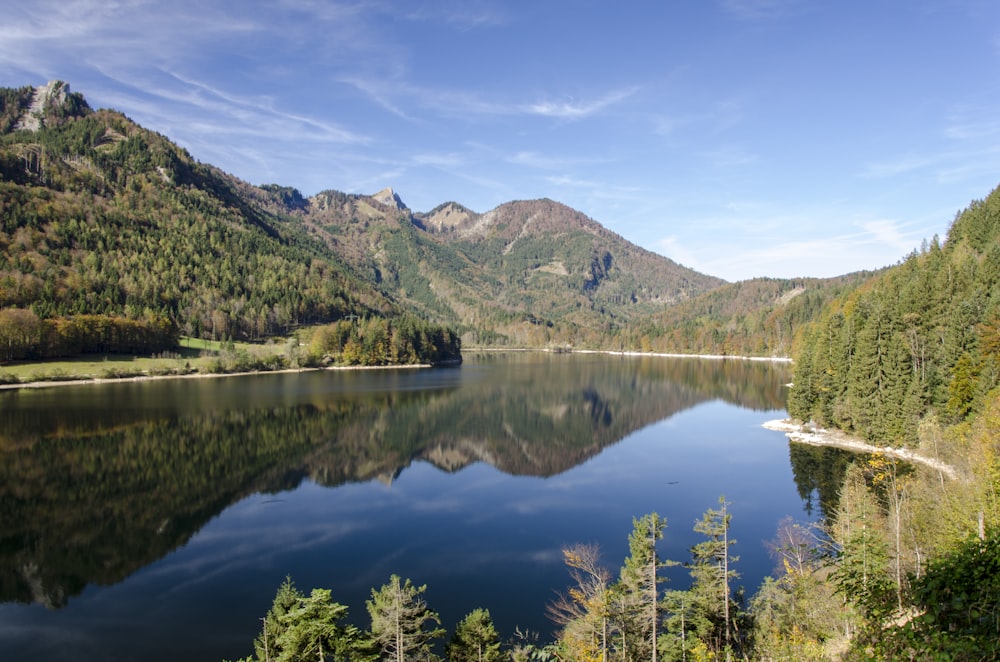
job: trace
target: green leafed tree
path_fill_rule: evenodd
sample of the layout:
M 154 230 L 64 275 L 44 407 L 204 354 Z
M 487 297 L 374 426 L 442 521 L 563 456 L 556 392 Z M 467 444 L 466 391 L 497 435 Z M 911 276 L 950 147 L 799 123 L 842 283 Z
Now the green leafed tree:
M 430 609 L 422 596 L 426 589 L 426 585 L 415 587 L 409 579 L 403 581 L 396 575 L 392 575 L 389 582 L 378 589 L 372 589 L 372 599 L 365 602 L 371 619 L 370 635 L 371 642 L 380 652 L 382 659 L 403 662 L 407 660 L 437 660 L 432 651 L 433 643 L 444 634 L 438 614 Z
M 996 635 L 1000 629 L 1000 538 L 994 530 L 982 538 L 970 537 L 955 550 L 931 563 L 926 575 L 917 579 L 914 589 L 914 617 L 900 621 L 880 633 L 871 646 L 875 654 L 882 659 L 1000 660 L 1000 638 Z
M 848 472 L 840 499 L 839 510 L 832 534 L 840 547 L 838 563 L 832 577 L 843 597 L 855 606 L 876 625 L 897 606 L 895 587 L 891 578 L 887 526 L 876 501 L 867 486 L 861 467 L 852 466 Z
M 456 627 L 453 637 L 447 647 L 447 657 L 452 662 L 498 662 L 505 658 L 500 649 L 501 647 L 499 636 L 488 610 L 477 608 L 467 615 Z

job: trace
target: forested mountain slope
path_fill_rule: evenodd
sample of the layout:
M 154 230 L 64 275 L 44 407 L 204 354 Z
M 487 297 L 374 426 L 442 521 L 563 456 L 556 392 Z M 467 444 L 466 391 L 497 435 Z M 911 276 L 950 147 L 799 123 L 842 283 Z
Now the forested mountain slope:
M 383 314 L 395 308 L 374 286 L 355 276 L 335 256 L 309 237 L 299 224 L 286 221 L 268 211 L 281 192 L 256 189 L 196 160 L 164 137 L 140 127 L 121 114 L 106 110 L 94 111 L 64 84 L 51 84 L 44 89 L 3 90 L 0 96 L 0 239 L 0 308 L 27 307 L 42 318 L 83 314 L 120 315 L 132 318 L 166 316 L 188 334 L 216 338 L 237 337 L 253 339 L 284 332 L 296 324 L 333 320 L 348 315 Z
M 703 353 L 719 355 L 787 357 L 791 355 L 800 331 L 835 297 L 859 285 L 872 276 L 872 272 L 859 272 L 827 279 L 806 278 L 792 279 L 761 278 L 727 284 L 653 314 L 630 325 L 623 337 L 623 346 L 668 353 Z
M 987 395 L 1000 380 L 1000 188 L 958 215 L 943 246 L 936 238 L 895 267 L 832 303 L 806 336 L 796 358 L 795 385 L 788 404 L 791 415 L 854 432 L 870 440 L 899 444 L 915 440 L 919 419 L 932 412 L 946 422 L 957 423 L 981 409 Z
M 169 338 L 167 326 L 184 335 L 255 340 L 285 333 L 302 324 L 407 313 L 456 328 L 468 344 L 529 347 L 577 347 L 718 354 L 789 355 L 798 329 L 837 293 L 869 275 L 859 274 L 833 279 L 759 279 L 730 285 L 636 246 L 577 211 L 548 199 L 510 202 L 482 214 L 450 201 L 424 213 L 412 212 L 391 188 L 369 196 L 328 190 L 307 198 L 294 188 L 277 184 L 255 186 L 194 160 L 185 150 L 114 111 L 90 109 L 83 97 L 57 81 L 41 88 L 0 89 L 0 309 L 28 311 L 42 320 L 84 315 L 119 316 L 118 326 L 139 323 L 141 335 Z
M 808 327 L 798 348 L 788 409 L 791 415 L 820 428 L 836 428 L 863 437 L 877 446 L 902 446 L 952 466 L 956 479 L 878 454 L 858 458 L 848 469 L 825 531 L 831 550 L 815 556 L 833 561 L 790 565 L 784 551 L 786 573 L 762 588 L 754 600 L 759 659 L 924 659 L 973 660 L 1000 659 L 1000 627 L 996 617 L 1000 596 L 1000 373 L 1000 192 L 999 188 L 958 214 L 943 245 L 936 238 L 900 263 L 834 299 Z M 843 614 L 838 623 L 808 616 L 825 612 Z M 811 542 L 790 539 L 791 549 L 807 550 Z
M 426 315 L 462 327 L 476 344 L 527 345 L 573 344 L 595 347 L 608 346 L 628 323 L 723 284 L 721 280 L 689 270 L 664 257 L 635 246 L 579 212 L 551 200 L 513 201 L 480 215 L 454 202 L 446 203 L 427 213 L 411 213 L 396 193 L 389 189 L 370 197 L 325 191 L 296 209 L 289 209 L 350 264 L 394 297 Z

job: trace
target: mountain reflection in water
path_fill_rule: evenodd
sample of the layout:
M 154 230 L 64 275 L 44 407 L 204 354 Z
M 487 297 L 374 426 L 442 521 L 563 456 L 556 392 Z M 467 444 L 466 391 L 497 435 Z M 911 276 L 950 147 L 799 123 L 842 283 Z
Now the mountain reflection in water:
M 6 602 L 39 603 L 51 608 L 63 608 L 90 585 L 113 585 L 187 544 L 213 518 L 252 494 L 287 492 L 307 480 L 328 488 L 377 480 L 390 484 L 417 461 L 455 473 L 481 462 L 511 476 L 555 477 L 577 467 L 633 433 L 703 403 L 715 400 L 762 413 L 783 410 L 788 366 L 745 361 L 673 360 L 663 358 L 489 353 L 469 356 L 461 368 L 362 372 L 315 372 L 212 379 L 81 386 L 0 393 L 0 499 L 3 525 L 0 534 L 0 599 Z M 811 474 L 799 477 L 803 499 L 810 499 L 818 480 Z

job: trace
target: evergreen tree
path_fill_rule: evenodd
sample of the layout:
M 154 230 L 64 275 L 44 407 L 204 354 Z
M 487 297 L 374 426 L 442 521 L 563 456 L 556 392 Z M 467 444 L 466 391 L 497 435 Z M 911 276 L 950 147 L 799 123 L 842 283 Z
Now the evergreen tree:
M 695 602 L 714 626 L 706 643 L 712 650 L 729 654 L 736 640 L 734 636 L 733 599 L 729 581 L 739 576 L 731 565 L 739 559 L 730 553 L 729 547 L 737 542 L 729 537 L 729 531 L 731 516 L 728 511 L 728 503 L 721 495 L 719 499 L 720 509 L 708 509 L 696 523 L 693 530 L 706 536 L 706 540 L 692 547 L 692 560 L 688 567 L 693 580 L 690 592 Z
M 277 642 L 284 633 L 288 626 L 287 615 L 298 607 L 304 596 L 295 586 L 291 578 L 286 576 L 285 580 L 278 588 L 271 607 L 263 619 L 263 625 L 261 633 L 253 642 L 258 661 L 277 660 L 281 650 Z
M 433 625 L 440 625 L 439 615 L 429 608 L 422 596 L 426 589 L 426 585 L 415 587 L 408 578 L 403 583 L 395 573 L 388 583 L 377 589 L 372 589 L 372 599 L 365 602 L 371 619 L 370 636 L 373 644 L 381 653 L 384 659 L 400 662 L 407 660 L 437 660 L 432 651 L 433 642 L 444 634 L 444 630 Z
M 470 613 L 457 625 L 452 639 L 447 648 L 447 655 L 450 662 L 498 662 L 504 658 L 501 652 L 499 636 L 488 610 L 477 608 Z
M 676 562 L 661 560 L 656 548 L 657 542 L 662 539 L 667 520 L 654 512 L 633 520 L 633 530 L 629 536 L 629 554 L 620 572 L 620 578 L 614 588 L 618 607 L 616 616 L 620 619 L 619 634 L 621 642 L 621 652 L 624 659 L 649 659 L 655 662 L 658 658 L 658 641 L 661 610 L 659 595 L 659 585 L 667 580 L 659 572 L 664 568 Z
M 309 597 L 302 594 L 294 585 L 290 578 L 286 578 L 277 591 L 272 606 L 264 618 L 262 632 L 253 642 L 257 659 L 262 662 L 293 662 L 308 660 L 349 660 L 358 649 L 360 640 L 360 632 L 353 626 L 340 624 L 341 620 L 347 616 L 347 606 L 332 602 L 330 589 L 313 589 Z
M 890 578 L 889 547 L 886 537 L 886 526 L 874 497 L 869 491 L 861 467 L 853 466 L 849 469 L 841 495 L 838 513 L 833 534 L 840 547 L 838 562 L 832 577 L 843 597 L 860 608 L 864 615 L 877 623 L 896 606 L 894 586 Z
M 276 639 L 276 647 L 279 653 L 271 658 L 277 662 L 292 662 L 315 660 L 319 662 L 350 660 L 357 649 L 360 641 L 360 632 L 353 626 L 339 624 L 340 620 L 347 616 L 347 606 L 332 602 L 330 589 L 312 589 L 310 596 L 301 598 L 296 606 L 283 616 L 285 628 Z

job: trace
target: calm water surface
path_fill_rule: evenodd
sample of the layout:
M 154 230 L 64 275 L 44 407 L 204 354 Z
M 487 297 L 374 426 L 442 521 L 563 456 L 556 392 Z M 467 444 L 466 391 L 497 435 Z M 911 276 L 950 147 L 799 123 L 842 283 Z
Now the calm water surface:
M 616 574 L 625 556 L 633 518 L 654 510 L 668 519 L 663 557 L 688 561 L 694 522 L 724 494 L 730 505 L 741 582 L 751 594 L 773 566 L 764 546 L 784 516 L 806 521 L 820 516 L 813 500 L 824 493 L 832 456 L 791 448 L 783 435 L 761 429 L 763 421 L 782 416 L 788 367 L 761 363 L 580 355 L 472 354 L 461 368 L 364 372 L 323 372 L 75 387 L 0 393 L 0 658 L 7 660 L 216 660 L 246 656 L 279 584 L 289 574 L 301 590 L 329 587 L 360 627 L 367 627 L 364 600 L 393 573 L 427 586 L 426 598 L 449 628 L 475 607 L 489 608 L 504 638 L 517 627 L 552 636 L 544 607 L 569 582 L 559 550 L 575 542 L 599 543 L 606 564 Z M 675 567 L 670 586 L 686 586 L 684 569 Z

